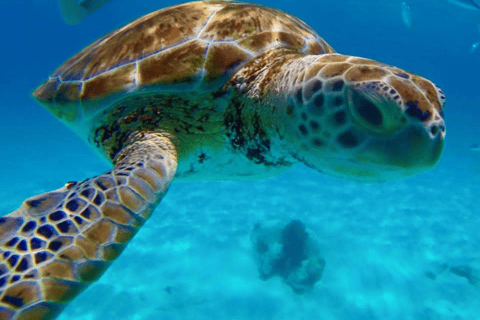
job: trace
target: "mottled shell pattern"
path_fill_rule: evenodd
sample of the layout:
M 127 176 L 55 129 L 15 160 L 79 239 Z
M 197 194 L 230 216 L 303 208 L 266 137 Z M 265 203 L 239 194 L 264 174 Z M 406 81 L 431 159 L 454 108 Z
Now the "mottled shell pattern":
M 225 1 L 204 1 L 183 4 L 151 13 L 105 36 L 83 50 L 67 61 L 54 72 L 46 82 L 35 90 L 34 96 L 57 117 L 61 119 L 71 126 L 78 129 L 101 111 L 106 109 L 113 101 L 140 91 L 176 92 L 213 90 L 222 86 L 244 65 L 270 48 L 275 47 L 287 48 L 303 54 L 317 54 L 335 52 L 318 34 L 300 20 L 281 11 L 257 5 Z

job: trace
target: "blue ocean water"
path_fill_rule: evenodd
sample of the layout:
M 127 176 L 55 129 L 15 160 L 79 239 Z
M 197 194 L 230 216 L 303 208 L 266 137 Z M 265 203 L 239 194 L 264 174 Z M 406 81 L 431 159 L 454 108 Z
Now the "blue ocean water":
M 480 50 L 470 53 L 472 44 L 480 41 L 480 12 L 461 8 L 440 0 L 409 0 L 414 29 L 407 29 L 401 18 L 401 1 L 352 0 L 336 1 L 277 1 L 265 0 L 256 2 L 276 7 L 295 15 L 309 24 L 340 53 L 368 57 L 423 75 L 438 84 L 447 95 L 447 144 L 442 160 L 435 169 L 411 178 L 380 184 L 363 184 L 322 175 L 302 166 L 274 178 L 256 181 L 195 182 L 172 185 L 168 195 L 122 255 L 103 277 L 73 301 L 59 318 L 63 320 L 136 319 L 415 319 L 480 319 L 480 235 L 478 231 L 480 224 L 480 153 L 470 150 L 471 144 L 480 143 Z M 177 3 L 176 1 L 116 0 L 78 26 L 63 24 L 55 1 L 3 1 L 0 16 L 2 71 L 0 75 L 0 156 L 0 215 L 12 212 L 27 197 L 61 187 L 67 181 L 82 180 L 108 170 L 110 166 L 31 98 L 31 92 L 62 62 L 99 37 L 148 12 Z M 327 263 L 322 278 L 311 293 L 298 296 L 278 278 L 262 281 L 258 276 L 249 237 L 254 223 L 273 219 L 301 220 L 318 235 L 321 252 Z M 456 267 L 470 267 L 476 283 L 449 271 Z

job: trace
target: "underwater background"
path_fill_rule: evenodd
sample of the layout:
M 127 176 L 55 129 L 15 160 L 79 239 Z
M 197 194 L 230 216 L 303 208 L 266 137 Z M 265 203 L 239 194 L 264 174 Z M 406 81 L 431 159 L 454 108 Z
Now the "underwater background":
M 296 0 L 254 1 L 281 9 L 297 16 L 311 26 L 340 53 L 367 57 L 417 73 L 432 80 L 447 94 L 447 105 L 445 113 L 447 125 L 446 147 L 441 161 L 434 169 L 411 178 L 379 184 L 364 184 L 327 176 L 300 165 L 279 176 L 264 180 L 173 183 L 166 198 L 120 257 L 98 282 L 90 287 L 69 305 L 58 319 L 65 320 L 135 319 L 369 319 L 480 319 L 480 153 L 470 147 L 480 141 L 480 51 L 473 45 L 480 41 L 480 11 L 465 9 L 443 0 L 409 0 L 411 28 L 402 20 L 402 1 L 392 0 Z M 109 166 L 68 129 L 33 100 L 31 93 L 61 63 L 101 36 L 144 14 L 180 2 L 144 0 L 115 0 L 79 25 L 71 26 L 62 21 L 55 0 L 2 1 L 0 13 L 0 142 L 0 216 L 13 211 L 28 197 L 61 187 L 67 181 L 82 180 L 108 170 Z M 321 254 L 327 263 L 322 278 L 312 291 L 298 296 L 279 277 L 263 281 L 259 277 L 250 238 L 254 223 L 274 220 L 288 222 L 293 219 L 300 220 L 317 235 Z

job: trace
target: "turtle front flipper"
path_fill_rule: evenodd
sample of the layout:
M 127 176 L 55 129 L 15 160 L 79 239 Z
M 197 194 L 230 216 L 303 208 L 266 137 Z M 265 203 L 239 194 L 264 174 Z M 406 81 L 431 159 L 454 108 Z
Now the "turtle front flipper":
M 15 319 L 54 319 L 68 303 L 90 284 L 97 280 L 120 254 L 139 229 L 148 218 L 165 194 L 177 168 L 177 158 L 175 148 L 169 139 L 157 134 L 139 134 L 139 139 L 125 147 L 117 158 L 113 170 L 93 178 L 77 183 L 67 183 L 63 188 L 27 199 L 20 208 L 0 219 L 0 319 L 6 320 Z

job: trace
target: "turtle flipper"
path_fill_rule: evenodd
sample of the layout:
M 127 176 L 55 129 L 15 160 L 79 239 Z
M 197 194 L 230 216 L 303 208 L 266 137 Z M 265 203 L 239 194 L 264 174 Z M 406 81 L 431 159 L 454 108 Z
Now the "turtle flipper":
M 175 150 L 169 140 L 155 135 L 151 135 L 145 139 L 133 143 L 122 152 L 113 170 L 99 176 L 77 183 L 67 183 L 63 188 L 27 199 L 20 208 L 0 219 L 0 319 L 31 319 L 39 320 L 55 318 L 69 302 L 90 284 L 97 280 L 119 255 L 146 220 L 165 194 L 176 170 L 177 164 Z

